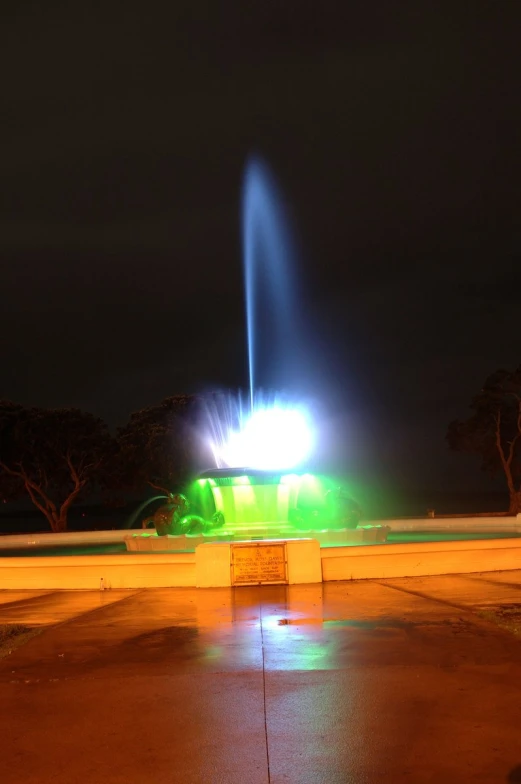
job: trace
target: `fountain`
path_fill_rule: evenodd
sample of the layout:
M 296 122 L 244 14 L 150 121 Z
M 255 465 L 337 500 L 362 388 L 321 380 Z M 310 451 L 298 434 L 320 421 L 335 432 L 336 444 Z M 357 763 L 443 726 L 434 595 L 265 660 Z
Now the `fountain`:
M 203 472 L 180 494 L 148 499 L 129 520 L 128 527 L 157 500 L 165 503 L 142 521 L 143 530 L 137 534 L 126 529 L 52 534 L 0 536 L 0 588 L 60 589 L 225 586 L 264 582 L 297 583 L 516 569 L 521 551 L 521 519 L 476 516 L 447 518 L 400 518 L 360 525 L 361 511 L 349 492 L 343 489 L 332 478 L 311 470 L 313 454 L 321 440 L 318 428 L 320 417 L 308 401 L 288 396 L 260 394 L 261 386 L 287 386 L 288 379 L 302 390 L 298 371 L 310 363 L 306 354 L 290 244 L 283 209 L 272 180 L 263 164 L 255 159 L 247 166 L 244 189 L 244 258 L 248 347 L 249 393 L 245 395 L 214 394 L 205 400 L 201 429 L 212 468 Z
M 128 549 L 185 549 L 207 541 L 235 541 L 313 537 L 323 545 L 384 541 L 386 529 L 381 526 L 359 527 L 362 512 L 352 497 L 328 478 L 306 471 L 316 437 L 309 405 L 280 394 L 264 394 L 259 390 L 260 366 L 278 378 L 295 374 L 300 358 L 304 357 L 292 249 L 282 201 L 267 167 L 256 157 L 246 167 L 243 195 L 243 246 L 249 385 L 249 395 L 214 394 L 204 401 L 201 430 L 215 462 L 215 468 L 202 473 L 182 495 L 172 495 L 153 517 L 143 521 L 144 527 L 154 526 L 160 541 L 154 540 L 151 533 L 134 536 L 127 541 Z
M 262 470 L 233 468 L 223 469 L 216 468 L 205 471 L 193 482 L 184 495 L 173 495 L 167 504 L 160 507 L 145 523 L 155 525 L 155 534 L 151 540 L 151 533 L 135 535 L 126 540 L 129 550 L 180 550 L 192 549 L 200 543 L 212 541 L 236 541 L 312 537 L 325 546 L 385 541 L 386 528 L 382 526 L 360 526 L 361 509 L 351 496 L 328 477 L 309 473 L 288 473 Z

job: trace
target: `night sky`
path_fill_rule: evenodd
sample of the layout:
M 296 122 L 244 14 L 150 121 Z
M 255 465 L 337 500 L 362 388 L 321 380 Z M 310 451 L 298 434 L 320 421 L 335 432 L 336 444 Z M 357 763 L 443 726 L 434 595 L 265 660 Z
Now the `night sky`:
M 121 425 L 131 411 L 172 394 L 217 386 L 234 388 L 247 384 L 241 256 L 240 195 L 245 161 L 255 150 L 267 160 L 281 187 L 294 228 L 302 287 L 301 308 L 310 335 L 306 377 L 316 379 L 315 393 L 321 401 L 330 454 L 351 470 L 371 471 L 403 487 L 446 488 L 490 486 L 471 459 L 449 453 L 444 441 L 448 421 L 467 415 L 469 400 L 492 370 L 521 364 L 520 289 L 520 56 L 521 2 L 507 2 L 311 2 L 307 0 L 131 2 L 107 3 L 22 2 L 3 12 L 0 212 L 2 396 L 28 404 L 83 407 Z

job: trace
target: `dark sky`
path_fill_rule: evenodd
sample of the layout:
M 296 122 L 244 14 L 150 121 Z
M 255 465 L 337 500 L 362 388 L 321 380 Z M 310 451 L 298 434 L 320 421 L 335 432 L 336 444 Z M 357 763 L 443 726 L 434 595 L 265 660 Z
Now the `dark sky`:
M 517 0 L 379 3 L 305 0 L 133 2 L 14 2 L 2 21 L 2 93 L 0 209 L 2 396 L 40 405 L 78 405 L 120 424 L 130 411 L 172 394 L 217 385 L 234 388 L 246 384 L 245 327 L 242 290 L 240 200 L 242 173 L 249 154 L 256 149 L 268 161 L 284 192 L 298 243 L 303 310 L 311 336 L 308 375 L 315 375 L 334 454 L 400 482 L 432 487 L 478 486 L 484 478 L 463 457 L 450 455 L 443 441 L 448 421 L 466 415 L 469 400 L 492 370 L 521 363 L 520 292 L 520 56 L 521 5 Z

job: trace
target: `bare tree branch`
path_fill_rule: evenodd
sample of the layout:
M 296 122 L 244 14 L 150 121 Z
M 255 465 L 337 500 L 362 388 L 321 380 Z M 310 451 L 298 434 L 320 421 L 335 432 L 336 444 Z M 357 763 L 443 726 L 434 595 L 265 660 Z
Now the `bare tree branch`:
M 108 454 L 112 452 L 112 440 L 106 424 L 100 419 L 77 409 L 42 409 L 17 406 L 7 401 L 0 409 L 1 442 L 2 452 L 0 456 L 2 473 L 17 480 L 13 485 L 23 487 L 36 507 L 45 514 L 53 530 L 66 530 L 68 509 L 89 481 L 95 482 L 99 477 L 99 470 Z
M 48 507 L 43 505 L 38 498 L 29 484 L 25 483 L 26 489 L 34 505 L 44 514 L 48 521 L 52 531 L 57 531 L 57 526 L 56 521 L 52 511 Z
M 515 488 L 512 476 L 511 466 L 513 454 L 513 448 L 511 444 L 508 457 L 506 457 L 501 441 L 501 410 L 498 409 L 494 418 L 496 426 L 495 432 L 496 440 L 496 444 L 504 470 L 507 483 L 510 494 L 515 493 Z
M 163 493 L 168 496 L 171 494 L 171 491 L 167 489 L 162 486 L 155 483 L 149 480 L 148 479 L 148 483 L 150 487 Z
M 18 470 L 13 469 L 3 462 L 0 462 L 0 467 L 4 470 L 11 476 L 18 478 L 22 481 L 27 492 L 32 502 L 46 517 L 53 531 L 57 530 L 57 509 L 55 504 L 39 485 L 29 477 L 21 464 Z

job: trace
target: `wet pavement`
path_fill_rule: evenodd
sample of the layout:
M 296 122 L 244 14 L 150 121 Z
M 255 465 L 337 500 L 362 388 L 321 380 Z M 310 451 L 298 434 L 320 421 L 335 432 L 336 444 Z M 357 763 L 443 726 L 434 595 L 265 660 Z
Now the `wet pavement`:
M 12 592 L 12 602 L 0 592 L 0 623 L 48 624 L 44 632 L 0 661 L 0 747 L 2 784 L 124 784 L 207 784 L 370 784 L 382 782 L 521 782 L 521 640 L 480 617 L 479 608 L 521 602 L 521 572 L 476 575 L 214 590 L 160 589 L 129 592 Z
M 0 592 L 0 624 L 15 623 L 21 623 L 32 626 L 42 626 L 64 622 L 81 614 L 102 608 L 129 596 L 135 594 L 133 590 L 95 591 L 34 591 L 6 590 Z

